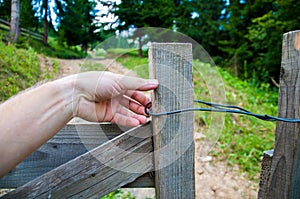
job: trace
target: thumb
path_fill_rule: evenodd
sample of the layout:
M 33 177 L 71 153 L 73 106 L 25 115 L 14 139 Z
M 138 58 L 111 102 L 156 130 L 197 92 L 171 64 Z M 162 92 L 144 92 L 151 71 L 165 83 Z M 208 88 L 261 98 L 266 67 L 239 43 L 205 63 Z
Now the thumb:
M 154 89 L 158 87 L 158 81 L 155 79 L 146 79 L 134 77 L 124 76 L 123 77 L 120 81 L 120 85 L 123 90 L 136 90 L 145 91 Z

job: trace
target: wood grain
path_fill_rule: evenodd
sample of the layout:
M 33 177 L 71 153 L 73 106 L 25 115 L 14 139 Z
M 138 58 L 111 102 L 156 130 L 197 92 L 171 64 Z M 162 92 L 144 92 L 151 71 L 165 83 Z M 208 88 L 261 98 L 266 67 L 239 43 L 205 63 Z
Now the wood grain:
M 272 199 L 281 198 L 279 199 L 300 198 L 300 166 L 299 168 L 300 154 L 299 129 L 299 123 L 291 123 L 277 122 L 276 131 L 276 135 L 274 153 L 271 170 L 268 198 Z M 282 57 L 280 80 L 280 88 L 278 109 L 279 117 L 296 118 L 300 118 L 300 114 L 299 110 L 300 104 L 300 55 L 297 44 L 299 39 L 298 37 L 299 31 L 294 31 L 284 34 L 283 38 Z
M 90 198 L 98 198 L 133 181 L 139 177 L 153 169 L 153 147 L 152 142 L 151 123 L 145 125 L 128 131 L 120 135 L 98 147 L 82 155 L 31 181 L 4 196 L 3 198 Z
M 193 116 L 193 112 L 187 112 L 173 115 L 152 117 L 153 124 L 154 146 L 156 196 L 158 199 L 163 198 L 168 198 L 187 199 L 195 197 L 194 162 Z M 159 86 L 154 93 L 153 100 L 153 112 L 162 112 L 191 107 L 193 107 L 192 61 L 192 48 L 191 44 L 183 43 L 155 43 L 150 47 L 149 54 L 150 77 L 159 80 Z
M 51 139 L 32 154 L 21 163 L 13 170 L 8 174 L 1 179 L 0 180 L 0 188 L 14 188 L 18 187 L 67 162 L 77 157 L 115 137 L 119 135 L 124 131 L 116 125 L 108 124 L 95 124 L 92 123 L 88 124 L 68 124 L 61 130 Z

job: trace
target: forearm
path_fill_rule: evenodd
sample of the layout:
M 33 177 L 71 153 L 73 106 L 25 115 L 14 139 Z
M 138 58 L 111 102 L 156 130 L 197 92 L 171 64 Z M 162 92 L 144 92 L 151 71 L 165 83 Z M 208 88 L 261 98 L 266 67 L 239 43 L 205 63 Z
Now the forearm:
M 12 168 L 20 162 L 27 156 L 39 147 L 61 129 L 73 116 L 73 92 L 74 84 L 73 77 L 70 77 L 47 83 L 17 96 L 0 105 L 0 114 L 2 117 L 0 124 L 0 177 L 6 173 Z

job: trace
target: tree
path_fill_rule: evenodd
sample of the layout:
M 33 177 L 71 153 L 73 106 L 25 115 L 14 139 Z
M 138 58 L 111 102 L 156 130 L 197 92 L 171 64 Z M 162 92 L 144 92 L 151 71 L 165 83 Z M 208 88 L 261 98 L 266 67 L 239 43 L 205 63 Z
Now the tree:
M 37 29 L 38 25 L 38 17 L 35 16 L 36 11 L 36 7 L 35 9 L 32 4 L 32 0 L 23 0 L 21 1 L 20 2 L 20 21 L 19 19 L 20 26 L 28 29 Z M 2 0 L 4 1 L 0 1 L 0 18 L 1 18 L 7 21 L 10 21 L 11 17 L 11 0 Z
M 50 27 L 55 33 L 55 30 L 52 21 L 52 17 L 50 16 L 54 15 L 58 16 L 60 12 L 61 14 L 63 11 L 64 13 L 62 4 L 66 3 L 65 2 L 64 0 L 53 0 L 53 7 L 50 8 L 49 4 L 49 0 L 32 0 L 34 7 L 39 7 L 39 15 L 40 15 L 43 22 L 44 35 L 43 42 L 45 44 L 49 43 L 48 42 L 48 34 Z
M 222 31 L 221 23 L 224 18 L 224 13 L 221 13 L 225 10 L 227 1 L 221 0 L 213 0 L 209 1 L 203 0 L 184 0 L 178 7 L 178 17 L 174 20 L 176 20 L 176 26 L 178 31 L 183 33 L 191 37 L 204 47 L 204 49 L 208 51 L 210 55 L 215 56 L 220 55 L 220 51 L 218 47 L 218 42 L 222 37 Z
M 136 29 L 146 27 L 151 27 L 172 28 L 174 24 L 174 18 L 176 18 L 176 3 L 179 3 L 168 0 L 151 0 L 147 1 L 133 0 L 127 0 L 123 1 L 119 4 L 111 2 L 109 3 L 105 1 L 100 1 L 105 5 L 109 6 L 111 9 L 111 13 L 117 16 L 117 20 L 113 24 L 109 24 L 111 28 L 115 25 L 117 29 L 121 31 L 123 30 L 127 30 L 131 28 L 135 28 Z M 142 57 L 142 37 L 146 34 L 140 31 L 135 31 L 133 37 L 138 38 L 139 46 L 139 56 Z
M 33 7 L 32 2 L 32 0 L 22 0 L 20 3 L 20 26 L 25 28 L 28 29 L 32 29 L 37 30 L 38 26 L 38 17 L 35 16 L 35 14 L 37 11 L 37 9 Z
M 4 0 L 0 1 L 0 17 L 5 20 L 8 21 L 10 21 L 11 15 L 11 0 Z
M 272 1 L 271 5 L 271 9 L 267 12 L 263 14 L 258 17 L 252 19 L 252 24 L 248 28 L 248 32 L 246 36 L 249 40 L 254 53 L 253 59 L 253 66 L 259 66 L 265 71 L 272 77 L 277 79 L 279 78 L 281 58 L 282 44 L 282 38 L 283 34 L 290 31 L 299 29 L 298 23 L 300 18 L 296 13 L 300 8 L 300 2 L 293 0 L 278 0 L 276 1 Z
M 20 34 L 19 22 L 20 14 L 20 1 L 18 0 L 12 0 L 11 5 L 11 16 L 10 27 L 11 41 L 15 44 Z
M 96 33 L 97 28 L 95 22 L 96 13 L 95 9 L 96 3 L 92 1 L 79 0 L 77 1 L 67 1 L 67 7 L 66 5 L 65 10 L 61 15 L 61 19 L 59 27 L 59 37 L 61 42 L 66 42 L 68 46 L 81 45 L 83 51 L 87 53 L 88 44 L 98 39 L 98 33 Z
M 232 0 L 226 9 L 227 15 L 222 25 L 223 31 L 224 31 L 223 35 L 227 35 L 223 39 L 219 41 L 219 47 L 223 55 L 222 55 L 225 60 L 223 63 L 227 62 L 227 66 L 229 65 L 233 68 L 236 75 L 245 78 L 256 78 L 257 80 L 261 80 L 268 81 L 269 77 L 269 73 L 264 67 L 261 58 L 259 62 L 257 58 L 262 55 L 256 52 L 259 49 L 255 49 L 251 40 L 249 40 L 249 29 L 253 24 L 255 18 L 258 18 L 271 11 L 273 7 L 272 0 L 250 0 L 244 1 L 236 0 Z M 256 36 L 260 37 L 259 35 Z

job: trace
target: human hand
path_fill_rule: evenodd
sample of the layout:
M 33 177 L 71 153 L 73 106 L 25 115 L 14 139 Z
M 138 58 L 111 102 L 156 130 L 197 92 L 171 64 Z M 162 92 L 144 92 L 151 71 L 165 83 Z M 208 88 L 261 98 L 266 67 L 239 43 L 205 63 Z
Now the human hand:
M 108 72 L 88 72 L 84 73 L 78 74 L 75 81 L 73 99 L 74 104 L 73 111 L 73 115 L 94 122 L 109 122 L 127 126 L 136 126 L 145 123 L 147 119 L 144 112 L 144 108 L 150 100 L 142 91 L 148 91 L 157 88 L 158 84 L 157 80 L 149 80 L 133 77 L 125 76 Z

